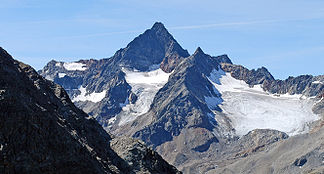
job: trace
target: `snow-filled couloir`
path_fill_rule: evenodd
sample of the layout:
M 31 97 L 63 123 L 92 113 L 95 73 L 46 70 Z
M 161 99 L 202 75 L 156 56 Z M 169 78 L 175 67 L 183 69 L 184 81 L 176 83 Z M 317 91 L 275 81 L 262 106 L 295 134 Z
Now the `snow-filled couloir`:
M 137 101 L 133 104 L 129 103 L 128 99 L 126 99 L 125 103 L 121 103 L 120 106 L 122 106 L 122 111 L 116 116 L 119 117 L 119 125 L 121 125 L 134 120 L 138 116 L 148 112 L 155 96 L 159 89 L 163 87 L 165 83 L 167 83 L 169 76 L 172 73 L 167 73 L 160 69 L 153 70 L 148 72 L 142 72 L 135 70 L 128 70 L 123 68 L 123 70 L 126 75 L 125 77 L 127 82 L 132 88 L 132 92 L 137 96 Z
M 285 132 L 290 135 L 294 135 L 307 132 L 309 129 L 309 123 L 318 120 L 320 117 L 312 112 L 312 107 L 314 104 L 314 100 L 300 95 L 288 95 L 290 94 L 278 95 L 270 94 L 264 91 L 260 85 L 256 85 L 251 88 L 247 83 L 242 80 L 238 80 L 232 77 L 230 73 L 226 73 L 221 69 L 219 70 L 213 70 L 208 78 L 220 94 L 223 101 L 219 100 L 215 100 L 220 107 L 232 122 L 232 125 L 235 129 L 237 135 L 241 136 L 246 134 L 253 129 L 273 129 Z M 210 99 L 206 101 L 207 105 L 211 106 L 216 104 L 210 103 L 214 100 Z

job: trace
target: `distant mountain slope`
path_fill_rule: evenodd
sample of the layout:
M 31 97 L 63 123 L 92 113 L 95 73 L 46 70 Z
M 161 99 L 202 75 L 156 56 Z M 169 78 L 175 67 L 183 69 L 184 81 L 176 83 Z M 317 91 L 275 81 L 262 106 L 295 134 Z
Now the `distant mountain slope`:
M 115 151 L 122 147 L 114 146 L 114 150 L 109 146 L 110 141 L 119 142 L 119 140 L 111 138 L 94 119 L 85 119 L 89 116 L 73 105 L 64 89 L 60 86 L 44 79 L 33 70 L 30 66 L 14 60 L 6 51 L 0 48 L 0 160 L 0 173 L 100 173 L 179 173 L 175 168 L 167 163 L 156 153 L 142 145 L 139 149 L 135 140 L 129 139 L 126 141 L 132 149 L 124 149 L 123 154 L 131 154 L 133 150 L 138 149 L 137 156 L 132 156 L 128 159 L 143 161 L 140 165 L 135 166 L 131 163 L 121 158 Z

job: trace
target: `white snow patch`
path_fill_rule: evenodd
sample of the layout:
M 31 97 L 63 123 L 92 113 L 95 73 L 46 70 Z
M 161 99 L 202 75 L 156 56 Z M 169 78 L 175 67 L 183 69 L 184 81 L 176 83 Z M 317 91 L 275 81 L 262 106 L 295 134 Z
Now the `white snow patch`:
M 122 108 L 122 112 L 116 116 L 120 118 L 119 121 L 119 125 L 122 125 L 128 122 L 133 121 L 136 117 L 145 113 L 149 110 L 152 103 L 155 95 L 159 89 L 163 87 L 165 83 L 167 83 L 170 73 L 165 73 L 163 70 L 159 69 L 147 72 L 140 72 L 136 70 L 132 71 L 124 69 L 123 68 L 123 72 L 127 75 L 125 77 L 127 82 L 132 87 L 132 91 L 138 98 L 134 104 L 128 103 Z
M 313 81 L 312 84 L 323 84 L 323 82 L 319 81 Z
M 231 120 L 237 134 L 241 136 L 246 134 L 253 129 L 273 129 L 285 132 L 291 136 L 294 135 L 307 132 L 309 129 L 309 123 L 318 120 L 319 116 L 314 114 L 311 109 L 314 104 L 314 101 L 300 95 L 295 95 L 283 94 L 285 95 L 270 94 L 264 91 L 260 85 L 256 85 L 252 88 L 242 80 L 238 80 L 234 78 L 229 74 L 221 70 L 219 71 L 214 70 L 208 79 L 216 88 L 221 93 L 223 101 L 219 106 L 223 111 Z
M 55 66 L 60 67 L 62 66 L 60 62 L 57 62 L 55 65 Z
M 83 101 L 90 101 L 95 103 L 99 102 L 105 97 L 107 90 L 103 90 L 103 91 L 98 93 L 94 92 L 89 94 L 87 93 L 86 88 L 85 88 L 81 86 L 80 85 L 79 90 L 81 93 L 81 94 L 77 96 L 72 99 L 72 102 Z
M 127 83 L 132 84 L 141 84 L 156 85 L 154 86 L 161 84 L 161 83 L 165 84 L 168 80 L 170 73 L 166 73 L 161 69 L 159 69 L 147 72 L 140 72 L 136 70 L 135 71 L 131 71 L 124 69 L 123 70 L 126 75 L 126 79 Z
M 80 70 L 78 71 L 83 71 L 87 69 L 86 64 L 80 63 L 72 62 L 70 63 L 64 63 L 63 66 L 66 70 L 73 71 Z
M 45 79 L 50 81 L 54 81 L 54 77 L 51 75 L 47 75 L 46 74 Z
M 58 73 L 58 77 L 61 78 L 65 77 L 66 75 L 66 73 Z

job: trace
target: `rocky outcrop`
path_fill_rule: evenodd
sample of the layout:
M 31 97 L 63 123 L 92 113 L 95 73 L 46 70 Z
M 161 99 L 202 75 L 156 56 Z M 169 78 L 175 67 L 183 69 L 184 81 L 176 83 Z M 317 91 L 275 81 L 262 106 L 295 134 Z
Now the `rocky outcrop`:
M 112 149 L 123 159 L 137 172 L 140 173 L 150 173 L 163 174 L 175 173 L 179 174 L 182 172 L 177 171 L 176 167 L 171 166 L 166 162 L 163 160 L 161 156 L 150 148 L 149 148 L 142 142 L 138 140 L 132 139 L 128 137 L 118 137 L 113 139 L 110 143 Z
M 216 59 L 219 64 L 224 63 L 228 64 L 232 64 L 232 62 L 228 56 L 229 55 L 223 54 L 225 55 L 222 55 L 214 57 L 212 58 Z
M 140 173 L 138 169 L 142 170 L 142 166 L 136 167 L 131 165 L 112 150 L 109 144 L 112 139 L 110 135 L 93 119 L 87 119 L 88 115 L 73 105 L 64 89 L 60 86 L 52 82 L 46 80 L 35 72 L 30 66 L 14 60 L 7 52 L 0 48 L 0 138 L 0 172 L 3 173 L 104 173 Z M 155 156 L 148 156 L 144 159 L 146 163 L 153 163 L 156 165 L 146 165 L 144 170 L 148 173 L 164 169 L 171 169 L 168 173 L 177 173 L 176 169 L 165 162 L 159 155 L 151 151 L 149 152 Z M 139 150 L 138 155 L 147 155 L 140 153 L 144 152 Z M 138 158 L 135 160 L 142 160 Z
M 251 131 L 247 134 L 242 137 L 236 142 L 234 146 L 229 149 L 231 149 L 230 151 L 231 153 L 235 153 L 235 157 L 245 157 L 256 152 L 262 151 L 266 149 L 268 146 L 272 144 L 288 138 L 289 137 L 286 133 L 275 130 L 263 129 L 256 129 Z
M 265 67 L 260 68 L 256 70 L 252 69 L 253 70 L 250 70 L 240 65 L 235 65 L 226 63 L 222 63 L 222 69 L 226 72 L 230 72 L 232 77 L 233 77 L 236 79 L 245 81 L 248 84 L 252 86 L 254 85 L 261 84 L 266 84 L 271 82 L 275 80 L 273 76 L 270 73 Z

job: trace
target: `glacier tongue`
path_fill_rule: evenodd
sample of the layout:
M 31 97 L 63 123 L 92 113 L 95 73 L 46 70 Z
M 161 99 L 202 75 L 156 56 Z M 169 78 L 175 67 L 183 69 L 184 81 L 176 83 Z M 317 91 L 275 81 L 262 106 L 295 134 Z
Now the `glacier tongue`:
M 122 108 L 122 112 L 121 112 L 116 116 L 120 118 L 119 125 L 122 125 L 126 123 L 134 120 L 138 116 L 148 112 L 153 101 L 155 95 L 159 89 L 163 87 L 165 83 L 167 83 L 170 73 L 165 73 L 163 70 L 159 69 L 147 72 L 132 71 L 124 69 L 123 68 L 123 72 L 127 75 L 125 77 L 127 82 L 132 87 L 132 91 L 138 98 L 134 104 L 128 103 Z
M 309 128 L 308 124 L 319 119 L 319 116 L 314 114 L 311 109 L 314 104 L 314 100 L 298 95 L 290 95 L 286 94 L 282 95 L 275 95 L 264 92 L 260 85 L 256 85 L 252 88 L 242 80 L 238 80 L 232 77 L 230 73 L 226 73 L 221 70 L 218 71 L 214 70 L 208 79 L 222 95 L 223 102 L 219 106 L 223 111 L 231 120 L 237 135 L 241 136 L 246 134 L 253 129 L 273 129 L 285 132 L 291 136 L 294 135 L 307 132 Z

